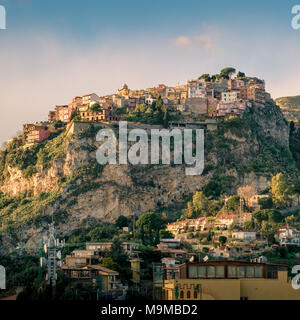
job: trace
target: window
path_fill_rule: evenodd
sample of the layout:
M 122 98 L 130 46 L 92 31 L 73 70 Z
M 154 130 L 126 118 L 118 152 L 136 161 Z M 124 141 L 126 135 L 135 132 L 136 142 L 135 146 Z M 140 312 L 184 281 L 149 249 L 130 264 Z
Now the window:
M 190 299 L 191 297 L 191 292 L 189 291 L 187 291 L 187 299 Z
M 247 266 L 246 269 L 246 277 L 249 278 L 254 278 L 254 267 L 252 266 Z
M 215 267 L 213 266 L 208 266 L 207 269 L 207 277 L 210 278 L 215 278 Z
M 194 299 L 197 299 L 198 298 L 197 291 L 194 291 Z
M 255 266 L 255 277 L 258 278 L 263 278 L 263 267 L 261 266 Z
M 184 291 L 180 291 L 180 299 L 184 299 Z
M 237 278 L 237 271 L 236 266 L 228 266 L 228 278 Z
M 245 276 L 245 267 L 241 266 L 238 266 L 237 269 L 237 274 L 238 278 L 244 278 Z
M 189 278 L 197 278 L 197 266 L 189 266 Z
M 216 278 L 223 278 L 225 277 L 225 273 L 224 266 L 217 266 L 216 269 Z
M 206 268 L 205 266 L 202 266 L 198 267 L 198 278 L 206 278 Z

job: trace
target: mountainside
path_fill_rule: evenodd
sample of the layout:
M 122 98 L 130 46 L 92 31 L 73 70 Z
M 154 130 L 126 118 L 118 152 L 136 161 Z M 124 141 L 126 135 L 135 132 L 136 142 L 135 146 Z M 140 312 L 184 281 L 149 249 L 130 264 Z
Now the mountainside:
M 287 120 L 292 121 L 296 121 L 300 119 L 300 95 L 296 96 L 282 97 L 275 100 L 276 104 L 279 105 L 282 110 L 283 113 Z
M 0 164 L 0 189 L 2 193 L 0 199 L 0 254 L 14 251 L 18 242 L 24 243 L 25 250 L 37 245 L 39 240 L 46 231 L 48 223 L 54 220 L 62 237 L 77 229 L 95 225 L 99 221 L 115 221 L 121 214 L 126 216 L 139 215 L 146 212 L 163 210 L 169 214 L 179 212 L 190 196 L 197 190 L 203 190 L 208 196 L 217 197 L 234 193 L 239 186 L 251 184 L 258 193 L 268 188 L 270 177 L 278 172 L 285 172 L 291 175 L 297 175 L 295 162 L 289 149 L 289 127 L 278 106 L 272 103 L 264 105 L 255 104 L 245 112 L 241 118 L 235 117 L 218 121 L 218 130 L 205 132 L 205 168 L 202 176 L 186 176 L 184 165 L 99 165 L 96 161 L 95 156 L 99 143 L 94 140 L 98 128 L 91 126 L 81 132 L 67 136 L 63 132 L 45 142 L 25 150 L 14 140 L 5 150 L 1 151 Z

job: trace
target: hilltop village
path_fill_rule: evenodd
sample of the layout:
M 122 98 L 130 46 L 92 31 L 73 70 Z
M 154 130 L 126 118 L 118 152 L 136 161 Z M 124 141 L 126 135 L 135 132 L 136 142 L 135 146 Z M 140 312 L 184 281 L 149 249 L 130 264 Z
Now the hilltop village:
M 25 124 L 23 129 L 27 137 L 28 144 L 38 143 L 48 138 L 51 134 L 58 127 L 71 122 L 94 123 L 100 122 L 105 123 L 112 123 L 122 120 L 137 123 L 146 123 L 152 125 L 163 125 L 173 127 L 205 127 L 212 130 L 217 126 L 216 118 L 241 115 L 252 102 L 263 104 L 272 98 L 265 90 L 265 82 L 255 77 L 246 77 L 244 73 L 240 72 L 234 77 L 235 69 L 231 68 L 222 69 L 220 74 L 211 76 L 205 73 L 196 80 L 189 80 L 187 84 L 171 87 L 161 84 L 156 87 L 138 90 L 130 90 L 126 84 L 114 94 L 99 97 L 96 93 L 92 93 L 74 97 L 68 105 L 56 105 L 53 111 L 49 111 L 48 121 L 32 124 Z
M 66 207 L 62 210 L 53 199 L 55 195 L 41 191 L 32 201 L 27 191 L 23 198 L 12 198 L 1 193 L 0 204 L 0 218 L 10 237 L 17 237 L 12 228 L 14 222 L 28 215 L 38 229 L 44 222 L 46 207 L 39 207 L 40 203 L 55 203 L 48 235 L 44 241 L 44 253 L 42 247 L 27 247 L 39 252 L 39 265 L 36 269 L 36 256 L 25 263 L 21 256 L 17 258 L 26 270 L 32 273 L 35 288 L 24 281 L 22 271 L 18 270 L 19 277 L 9 278 L 11 288 L 22 287 L 19 299 L 44 298 L 51 290 L 52 298 L 79 299 L 133 299 L 137 298 L 175 300 L 224 299 L 300 299 L 299 292 L 291 289 L 291 267 L 300 262 L 300 182 L 277 170 L 264 189 L 259 192 L 251 185 L 245 184 L 229 195 L 220 190 L 222 183 L 228 177 L 220 176 L 181 201 L 180 206 L 169 212 L 163 205 L 157 211 L 122 214 L 121 208 L 117 219 L 109 222 L 96 222 L 92 218 L 84 220 L 85 228 L 73 230 L 62 241 L 55 231 L 54 223 L 64 221 L 69 213 L 66 208 L 78 205 L 74 218 L 86 203 L 91 204 L 92 200 L 85 195 L 106 183 L 84 179 L 82 169 L 79 180 L 71 177 L 68 185 L 65 177 L 59 177 L 59 186 L 64 190 Z M 57 105 L 48 113 L 48 121 L 24 124 L 23 134 L 7 142 L 6 159 L 16 158 L 18 148 L 29 150 L 34 149 L 36 161 L 23 168 L 30 179 L 34 175 L 37 163 L 49 170 L 48 162 L 52 159 L 57 160 L 55 153 L 60 146 L 59 134 L 65 137 L 76 133 L 94 139 L 97 126 L 112 126 L 126 120 L 132 127 L 149 128 L 204 128 L 206 132 L 217 133 L 219 139 L 218 126 L 229 119 L 228 125 L 242 121 L 243 115 L 254 107 L 263 110 L 275 104 L 265 89 L 265 82 L 255 77 L 249 77 L 233 68 L 226 68 L 216 75 L 203 74 L 199 78 L 175 87 L 169 87 L 163 84 L 143 90 L 132 90 L 126 84 L 114 94 L 101 97 L 94 93 L 74 97 L 68 105 Z M 95 165 L 83 171 L 89 178 L 101 174 L 103 169 Z M 40 147 L 54 136 L 55 148 L 46 150 Z M 1 172 L 9 171 L 8 176 L 15 174 L 9 165 L 0 163 Z M 262 164 L 256 162 L 252 165 L 263 171 L 267 160 L 263 157 Z M 140 185 L 154 188 L 154 182 L 139 181 Z M 285 149 L 279 149 L 288 169 L 288 155 L 284 154 Z M 36 217 L 32 213 L 34 206 L 38 207 Z M 88 150 L 94 151 L 92 146 L 83 146 Z M 20 253 L 24 249 L 21 244 L 17 248 Z M 17 171 L 15 183 L 21 178 Z M 29 156 L 21 153 L 20 160 Z M 242 139 L 237 132 L 235 140 Z M 50 252 L 56 256 L 56 260 L 50 257 Z M 7 263 L 13 265 L 13 260 L 7 259 Z M 11 214 L 13 220 L 5 220 Z M 65 151 L 59 149 L 63 158 Z M 103 202 L 109 202 L 103 195 Z M 78 200 L 82 194 L 85 198 Z M 272 150 L 275 158 L 276 151 Z

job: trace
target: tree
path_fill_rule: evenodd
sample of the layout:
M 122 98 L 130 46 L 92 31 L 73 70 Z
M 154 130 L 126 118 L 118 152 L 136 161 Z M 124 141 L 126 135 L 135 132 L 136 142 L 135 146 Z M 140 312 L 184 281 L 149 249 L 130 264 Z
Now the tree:
M 161 228 L 161 219 L 159 216 L 152 212 L 148 213 L 147 213 L 140 216 L 136 223 L 136 225 L 139 230 L 140 237 L 143 243 L 143 244 L 150 245 L 156 245 L 159 241 L 159 231 Z
M 89 110 L 93 112 L 100 112 L 101 110 L 100 104 L 96 102 L 97 103 L 92 103 L 94 104 L 90 105 Z
M 268 216 L 266 212 L 266 210 L 259 210 L 255 212 L 254 211 L 253 215 L 252 215 L 255 220 L 260 224 L 263 222 L 261 221 L 266 221 L 268 220 Z
M 268 219 L 270 222 L 274 223 L 278 223 L 282 222 L 283 218 L 282 214 L 278 211 L 277 210 L 267 209 Z
M 295 125 L 294 121 L 291 121 L 290 124 L 290 134 L 294 134 L 293 133 L 295 130 Z
M 227 200 L 226 207 L 227 205 L 227 210 L 230 212 L 235 212 L 239 210 L 240 204 L 240 196 L 236 195 L 235 195 L 231 197 Z
M 70 120 L 78 121 L 82 120 L 81 119 L 80 115 L 76 109 L 72 111 L 71 115 Z
M 281 205 L 285 205 L 289 202 L 290 198 L 291 191 L 291 187 L 288 183 L 287 179 L 286 178 L 282 173 L 278 173 L 277 175 L 273 176 L 270 183 L 269 184 L 271 188 L 271 192 L 276 205 L 281 206 Z
M 63 127 L 63 124 L 61 120 L 56 120 L 58 121 L 54 121 L 53 124 L 54 128 L 57 129 Z
M 229 79 L 236 71 L 236 69 L 231 67 L 227 67 L 227 68 L 222 69 L 220 73 L 220 77 L 225 79 Z
M 245 73 L 239 71 L 237 74 L 237 77 L 240 78 L 244 78 L 246 76 Z
M 159 233 L 160 239 L 170 239 L 174 238 L 173 234 L 169 231 L 164 230 L 160 230 Z
M 277 223 L 281 222 L 283 218 L 282 214 L 278 211 L 273 209 L 265 209 L 263 210 L 259 210 L 253 213 L 253 218 L 260 224 L 262 224 L 263 221 L 266 221 L 272 223 Z
M 225 246 L 224 245 L 227 241 L 227 237 L 223 236 L 220 236 L 219 238 L 219 242 L 221 243 L 221 245 Z
M 199 79 L 203 79 L 208 82 L 212 79 L 211 78 L 209 74 L 203 74 L 197 79 L 201 80 Z
M 295 221 L 295 216 L 293 215 L 291 215 L 285 218 L 285 220 L 287 225 L 293 224 Z
M 116 227 L 120 229 L 124 227 L 127 227 L 129 223 L 128 218 L 122 215 L 120 215 L 116 221 L 115 226 L 116 224 Z
M 106 268 L 113 270 L 117 270 L 118 268 L 118 264 L 116 262 L 115 263 L 111 257 L 104 257 L 101 262 L 101 265 Z
M 197 191 L 193 196 L 193 211 L 197 214 L 195 215 L 200 216 L 207 215 L 207 211 L 209 203 L 209 202 L 208 198 L 204 195 L 202 191 Z
M 258 204 L 260 205 L 260 209 L 269 209 L 273 208 L 273 201 L 271 197 L 266 197 L 268 198 L 262 198 L 258 200 Z
M 194 210 L 192 202 L 188 202 L 187 205 L 187 209 L 185 211 L 185 217 L 188 218 L 189 218 L 189 219 L 194 217 Z

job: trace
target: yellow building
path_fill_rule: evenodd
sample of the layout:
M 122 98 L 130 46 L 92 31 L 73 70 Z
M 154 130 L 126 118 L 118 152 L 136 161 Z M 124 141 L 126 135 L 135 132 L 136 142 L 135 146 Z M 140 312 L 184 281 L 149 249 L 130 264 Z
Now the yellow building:
M 62 270 L 67 278 L 74 282 L 91 286 L 98 286 L 97 281 L 101 280 L 101 291 L 104 293 L 109 293 L 119 295 L 123 294 L 124 287 L 118 278 L 119 274 L 117 271 L 111 270 L 102 266 L 103 265 L 89 265 L 81 267 L 71 267 L 63 266 Z
M 208 262 L 204 262 L 188 263 L 181 266 L 179 279 L 164 281 L 163 289 L 165 300 L 300 300 L 300 290 L 296 290 L 292 288 L 291 280 L 288 277 L 288 266 L 237 261 L 212 261 Z
M 141 280 L 141 267 L 140 269 L 141 260 L 138 258 L 134 259 L 131 259 L 130 261 L 131 265 L 132 277 L 132 281 L 135 285 L 139 285 Z
M 115 120 L 115 118 L 113 118 L 111 114 L 111 110 L 102 108 L 101 110 L 93 112 L 93 111 L 86 110 L 88 111 L 80 111 L 80 116 L 83 121 L 91 122 L 104 121 Z

